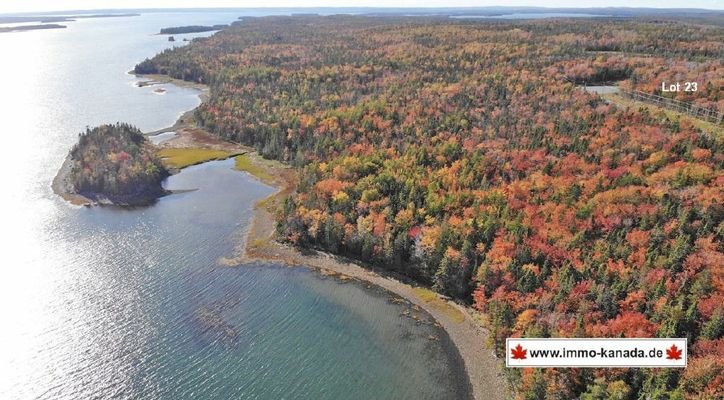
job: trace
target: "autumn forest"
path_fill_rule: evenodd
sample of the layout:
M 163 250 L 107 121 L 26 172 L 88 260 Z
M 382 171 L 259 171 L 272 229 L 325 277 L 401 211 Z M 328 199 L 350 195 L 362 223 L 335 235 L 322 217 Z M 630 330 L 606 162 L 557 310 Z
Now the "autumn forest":
M 138 73 L 158 73 L 210 85 L 210 98 L 194 114 L 198 124 L 226 139 L 255 147 L 263 156 L 290 164 L 300 172 L 297 189 L 279 210 L 277 232 L 281 240 L 296 246 L 321 250 L 399 273 L 480 311 L 490 332 L 490 347 L 502 357 L 506 337 L 687 337 L 690 348 L 687 369 L 512 369 L 504 372 L 517 399 L 712 399 L 724 397 L 724 141 L 721 124 L 710 129 L 689 118 L 642 105 L 621 104 L 580 88 L 603 83 L 686 101 L 713 112 L 724 110 L 724 31 L 723 26 L 659 20 L 597 19 L 484 22 L 428 18 L 330 16 L 249 18 L 214 35 L 162 53 L 136 66 Z M 698 92 L 661 93 L 661 81 L 698 81 Z
M 133 126 L 121 123 L 110 125 L 102 125 L 85 131 L 79 135 L 79 141 L 69 153 L 71 165 L 68 178 L 74 191 L 91 199 L 101 199 L 112 203 L 132 205 L 141 205 L 153 203 L 155 199 L 166 194 L 161 183 L 169 174 L 142 132 Z

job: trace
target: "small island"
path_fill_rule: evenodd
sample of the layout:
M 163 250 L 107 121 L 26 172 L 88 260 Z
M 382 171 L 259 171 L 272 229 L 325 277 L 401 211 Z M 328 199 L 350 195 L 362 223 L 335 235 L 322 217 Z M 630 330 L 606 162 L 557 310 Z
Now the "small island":
M 70 152 L 53 185 L 54 189 L 65 198 L 79 204 L 108 204 L 124 206 L 137 206 L 151 204 L 161 197 L 169 193 L 160 184 L 169 174 L 157 156 L 153 147 L 140 130 L 130 124 L 118 123 L 113 125 L 103 125 L 87 130 L 79 135 L 79 141 Z
M 228 25 L 222 24 L 210 26 L 195 25 L 175 27 L 164 28 L 160 30 L 160 34 L 165 35 L 165 34 L 172 35 L 176 34 L 197 33 L 214 31 L 223 29 L 228 27 Z

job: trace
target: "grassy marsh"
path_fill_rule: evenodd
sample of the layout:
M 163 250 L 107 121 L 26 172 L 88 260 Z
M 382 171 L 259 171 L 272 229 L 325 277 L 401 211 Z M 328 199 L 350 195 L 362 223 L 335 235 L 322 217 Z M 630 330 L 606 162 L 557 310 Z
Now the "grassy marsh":
M 226 151 L 202 148 L 163 148 L 158 151 L 158 155 L 166 166 L 170 168 L 179 169 L 209 161 L 226 159 L 232 156 L 233 154 Z
M 254 163 L 246 154 L 242 154 L 235 157 L 235 169 L 238 170 L 247 172 L 259 179 L 263 182 L 272 185 L 275 181 L 274 176 L 268 172 L 263 168 L 256 163 Z

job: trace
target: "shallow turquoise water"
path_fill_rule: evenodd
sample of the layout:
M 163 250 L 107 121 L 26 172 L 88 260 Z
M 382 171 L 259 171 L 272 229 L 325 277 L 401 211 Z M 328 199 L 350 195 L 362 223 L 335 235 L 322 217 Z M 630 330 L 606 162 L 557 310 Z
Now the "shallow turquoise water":
M 5 151 L 0 160 L 0 177 L 4 190 L 0 206 L 4 234 L 3 267 L 0 271 L 0 307 L 4 320 L 0 336 L 0 399 L 206 399 L 219 398 L 268 399 L 291 398 L 326 399 L 432 399 L 465 397 L 469 389 L 459 359 L 443 331 L 400 315 L 406 308 L 381 291 L 321 277 L 305 269 L 256 264 L 233 268 L 219 266 L 219 258 L 232 255 L 248 223 L 254 201 L 271 193 L 272 189 L 232 169 L 232 161 L 215 162 L 189 168 L 167 180 L 168 188 L 199 190 L 165 197 L 152 207 L 132 209 L 72 207 L 51 192 L 50 181 L 82 128 L 105 122 L 128 121 L 147 131 L 170 125 L 179 114 L 199 104 L 196 91 L 168 86 L 166 95 L 153 94 L 153 88 L 136 88 L 136 78 L 125 73 L 137 62 L 171 45 L 164 36 L 152 35 L 164 26 L 225 23 L 237 18 L 238 13 L 178 13 L 109 20 L 87 20 L 70 23 L 66 30 L 0 34 L 0 52 L 7 56 L 0 69 L 7 81 L 3 98 L 2 132 Z

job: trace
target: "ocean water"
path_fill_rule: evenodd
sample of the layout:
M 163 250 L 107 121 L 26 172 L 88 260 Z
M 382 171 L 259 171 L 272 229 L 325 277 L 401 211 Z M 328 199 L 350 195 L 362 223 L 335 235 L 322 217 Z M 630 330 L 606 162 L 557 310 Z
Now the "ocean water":
M 3 264 L 0 270 L 0 399 L 436 399 L 468 397 L 469 387 L 457 353 L 442 330 L 401 315 L 408 309 L 381 290 L 321 277 L 303 268 L 290 268 L 259 263 L 233 268 L 219 266 L 219 258 L 232 255 L 249 222 L 253 203 L 273 190 L 231 167 L 231 161 L 213 162 L 187 169 L 165 182 L 168 188 L 197 190 L 163 198 L 154 206 L 129 210 L 105 207 L 87 208 L 71 206 L 52 193 L 49 185 L 80 130 L 100 123 L 126 121 L 148 131 L 168 126 L 182 113 L 198 105 L 197 91 L 165 85 L 166 94 L 154 94 L 155 87 L 136 88 L 137 79 L 127 73 L 136 63 L 172 45 L 184 45 L 179 39 L 209 34 L 177 35 L 175 44 L 156 34 L 160 28 L 179 25 L 229 23 L 242 15 L 238 12 L 149 13 L 138 17 L 78 20 L 62 30 L 0 33 L 0 74 L 3 78 L 0 171 Z

